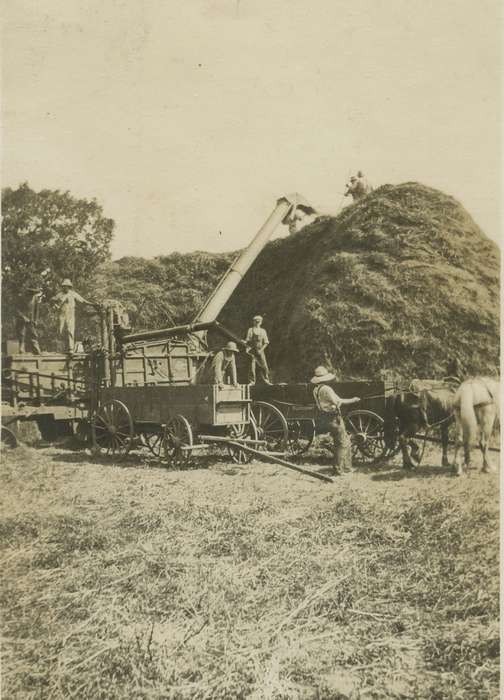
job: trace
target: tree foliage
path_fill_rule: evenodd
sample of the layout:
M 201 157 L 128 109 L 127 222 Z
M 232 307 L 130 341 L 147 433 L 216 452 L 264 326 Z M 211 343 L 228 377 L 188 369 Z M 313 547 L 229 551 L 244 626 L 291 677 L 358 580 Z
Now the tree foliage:
M 185 254 L 175 253 L 150 260 L 133 257 L 126 257 L 103 266 L 100 272 L 96 295 L 99 300 L 107 298 L 121 301 L 129 313 L 132 327 L 138 330 L 160 328 L 192 321 L 219 279 L 224 274 L 235 254 L 213 254 L 202 252 Z
M 102 208 L 95 200 L 77 199 L 68 192 L 45 190 L 36 193 L 26 182 L 16 189 L 6 188 L 2 190 L 2 323 L 4 338 L 12 335 L 15 308 L 19 294 L 30 284 L 41 284 L 46 302 L 55 296 L 64 277 L 71 278 L 75 286 L 84 296 L 95 291 L 97 268 L 110 258 L 110 245 L 113 237 L 114 221 L 104 216 Z M 47 320 L 41 329 L 43 338 L 54 334 L 54 313 L 49 309 L 45 316 Z

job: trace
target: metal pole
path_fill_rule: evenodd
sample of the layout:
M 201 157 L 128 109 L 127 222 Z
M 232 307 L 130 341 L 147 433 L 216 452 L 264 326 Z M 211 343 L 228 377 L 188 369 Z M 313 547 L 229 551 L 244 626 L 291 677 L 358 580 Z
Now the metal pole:
M 300 205 L 307 210 L 313 210 L 300 195 L 289 195 L 278 200 L 274 210 L 246 249 L 235 260 L 194 320 L 196 322 L 206 322 L 216 320 L 220 312 L 227 302 L 237 286 L 268 241 L 276 227 L 285 219 L 292 207 Z

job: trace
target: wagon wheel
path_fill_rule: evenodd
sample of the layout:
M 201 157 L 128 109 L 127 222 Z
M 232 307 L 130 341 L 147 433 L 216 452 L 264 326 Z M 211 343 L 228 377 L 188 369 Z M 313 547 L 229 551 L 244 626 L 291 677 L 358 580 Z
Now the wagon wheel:
M 158 458 L 162 456 L 163 450 L 163 434 L 160 430 L 159 432 L 154 431 L 150 432 L 144 432 L 142 435 L 145 444 L 153 455 Z
M 250 422 L 245 424 L 236 424 L 227 426 L 226 433 L 228 438 L 235 439 L 244 439 L 248 438 L 254 440 L 258 440 L 258 430 L 255 422 L 253 418 L 251 418 Z M 227 448 L 228 453 L 232 460 L 234 462 L 238 464 L 248 464 L 253 457 L 253 455 L 239 448 L 229 445 Z M 257 444 L 253 444 L 252 447 L 257 448 Z
M 346 428 L 350 435 L 352 448 L 352 457 L 358 457 L 366 463 L 373 463 L 384 457 L 387 451 L 385 445 L 383 433 L 384 421 L 379 415 L 371 411 L 365 410 L 356 410 L 348 413 L 344 418 Z
M 18 447 L 18 441 L 13 431 L 6 427 L 2 426 L 1 429 L 1 443 L 3 448 L 8 448 L 10 449 Z
M 91 423 L 92 444 L 95 451 L 102 451 L 108 454 L 114 454 L 125 455 L 131 448 L 134 436 L 134 428 L 132 418 L 126 405 L 118 400 L 114 399 L 101 405 L 92 418 Z
M 177 467 L 181 467 L 187 464 L 191 454 L 193 443 L 193 435 L 191 426 L 189 422 L 183 415 L 179 414 L 174 417 L 167 423 L 163 441 L 163 447 L 166 459 L 169 465 Z
M 289 450 L 292 455 L 298 456 L 306 452 L 310 447 L 313 441 L 315 434 L 315 425 L 313 420 L 293 420 L 288 421 L 289 435 Z
M 266 450 L 273 452 L 286 452 L 289 439 L 289 429 L 284 415 L 274 405 L 260 401 L 254 401 L 251 406 L 253 417 L 257 427 L 258 439 L 266 441 Z

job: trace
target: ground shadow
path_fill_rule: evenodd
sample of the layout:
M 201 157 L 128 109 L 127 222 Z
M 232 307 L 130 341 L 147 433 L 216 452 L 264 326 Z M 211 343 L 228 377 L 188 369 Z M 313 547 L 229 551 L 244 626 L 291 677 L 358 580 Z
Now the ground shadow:
M 408 470 L 401 467 L 397 469 L 372 475 L 371 478 L 374 481 L 400 481 L 406 479 L 421 479 L 439 476 L 453 476 L 454 474 L 452 467 L 447 467 L 426 465 L 417 467 L 414 469 Z
M 208 454 L 200 454 L 190 458 L 182 465 L 172 465 L 151 454 L 147 451 L 132 450 L 125 455 L 115 454 L 92 454 L 89 450 L 75 449 L 66 445 L 56 445 L 57 451 L 51 455 L 52 462 L 80 465 L 88 464 L 125 469 L 131 468 L 136 469 L 161 469 L 165 471 L 185 471 L 205 469 L 207 470 L 211 467 L 216 467 L 219 473 L 232 476 L 240 473 L 240 468 L 248 465 L 234 463 L 229 455 L 216 453 Z

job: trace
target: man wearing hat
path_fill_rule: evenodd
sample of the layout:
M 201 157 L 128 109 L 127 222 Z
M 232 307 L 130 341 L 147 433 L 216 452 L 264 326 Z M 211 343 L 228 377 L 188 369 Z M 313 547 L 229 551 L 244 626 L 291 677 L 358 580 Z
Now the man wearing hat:
M 235 342 L 229 341 L 226 345 L 212 355 L 209 355 L 197 371 L 191 383 L 198 384 L 216 384 L 221 388 L 228 384 L 235 386 L 237 385 L 237 373 L 235 356 L 239 351 Z
M 237 385 L 237 373 L 235 356 L 239 351 L 235 342 L 229 340 L 226 345 L 217 352 L 213 357 L 210 365 L 211 371 L 210 383 L 216 384 L 222 389 L 226 384 Z
M 363 183 L 356 177 L 352 176 L 346 190 L 344 194 L 345 197 L 351 195 L 354 202 L 363 197 L 366 193 Z
M 364 175 L 363 171 L 359 170 L 357 173 L 358 182 L 360 183 L 361 189 L 363 193 L 363 195 L 366 195 L 370 193 L 373 189 L 372 187 Z
M 56 302 L 59 309 L 59 333 L 64 342 L 65 348 L 67 352 L 73 352 L 74 346 L 75 322 L 75 303 L 78 302 L 94 307 L 95 304 L 86 300 L 77 292 L 73 289 L 73 285 L 70 279 L 66 278 L 61 284 L 62 290 L 56 297 Z
M 257 315 L 253 317 L 253 326 L 248 329 L 245 341 L 247 346 L 247 352 L 250 356 L 249 379 L 250 384 L 256 384 L 256 367 L 258 367 L 260 379 L 266 384 L 271 384 L 269 377 L 269 369 L 265 354 L 265 350 L 269 343 L 267 332 L 261 325 L 263 320 L 263 316 Z
M 352 404 L 360 401 L 359 397 L 344 399 L 338 396 L 328 383 L 335 380 L 335 375 L 329 372 L 326 367 L 320 366 L 315 369 L 311 382 L 315 386 L 313 392 L 316 405 L 322 419 L 320 427 L 330 433 L 333 439 L 334 445 L 335 463 L 334 468 L 337 475 L 342 473 L 346 468 L 349 472 L 352 468 L 352 463 L 350 439 L 346 431 L 340 408 L 344 404 Z
M 27 286 L 26 292 L 22 298 L 16 314 L 16 330 L 19 343 L 19 352 L 24 354 L 28 348 L 28 352 L 35 354 L 41 354 L 38 336 L 37 326 L 39 313 L 39 309 L 42 296 L 42 289 L 36 285 Z

